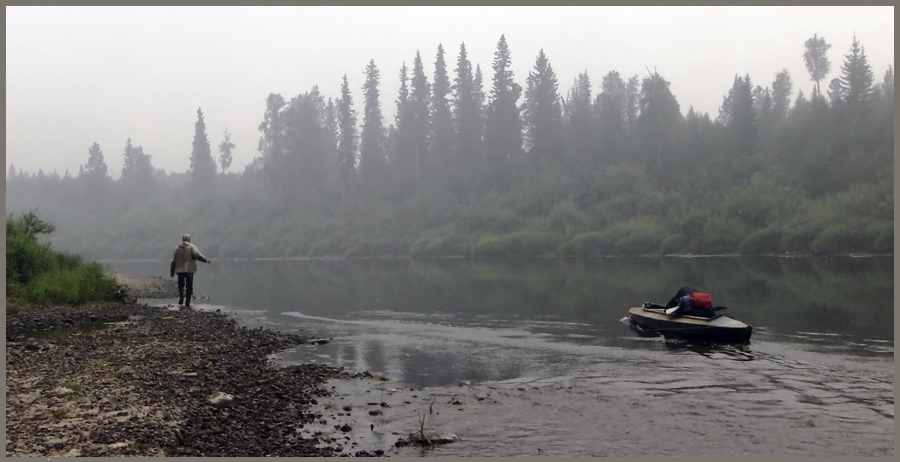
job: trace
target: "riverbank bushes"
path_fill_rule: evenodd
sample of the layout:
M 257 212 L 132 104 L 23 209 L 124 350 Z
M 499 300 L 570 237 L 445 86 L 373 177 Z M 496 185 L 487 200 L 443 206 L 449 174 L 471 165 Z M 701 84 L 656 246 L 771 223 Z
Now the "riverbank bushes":
M 7 306 L 25 303 L 70 303 L 77 304 L 89 301 L 113 300 L 119 288 L 116 279 L 107 274 L 103 266 L 95 262 L 85 262 L 81 256 L 53 250 L 50 244 L 39 240 L 38 236 L 52 233 L 56 229 L 53 225 L 37 217 L 34 211 L 15 216 L 11 213 L 6 220 L 6 288 Z

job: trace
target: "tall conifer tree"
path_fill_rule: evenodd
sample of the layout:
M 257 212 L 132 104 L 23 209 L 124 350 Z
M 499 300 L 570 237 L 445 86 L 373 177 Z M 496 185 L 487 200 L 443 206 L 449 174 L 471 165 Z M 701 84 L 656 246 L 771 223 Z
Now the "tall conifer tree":
M 658 176 L 664 175 L 664 156 L 671 153 L 683 118 L 680 112 L 679 104 L 670 89 L 669 84 L 662 76 L 656 72 L 643 79 L 641 86 L 640 111 L 637 122 L 637 130 L 639 142 L 645 158 L 649 162 L 654 173 Z
M 193 185 L 199 189 L 208 188 L 215 184 L 216 176 L 216 165 L 211 153 L 210 144 L 208 140 L 204 118 L 201 108 L 198 108 L 197 115 L 197 121 L 195 124 L 195 132 L 190 159 L 190 166 Z
M 405 193 L 409 193 L 414 185 L 416 164 L 412 146 L 412 135 L 411 131 L 413 126 L 410 100 L 408 66 L 403 62 L 399 73 L 400 81 L 400 86 L 396 103 L 395 128 L 392 147 L 393 152 L 389 153 L 389 165 L 394 175 L 396 175 L 398 188 Z
M 473 178 L 472 173 L 480 170 L 483 153 L 482 134 L 483 129 L 481 108 L 483 101 L 480 89 L 476 87 L 471 63 L 468 58 L 465 44 L 461 43 L 459 52 L 453 89 L 453 112 L 455 131 L 455 147 L 457 160 L 456 171 L 463 178 Z
M 579 74 L 569 92 L 565 106 L 567 139 L 570 150 L 570 170 L 576 171 L 590 164 L 589 160 L 597 145 L 597 131 L 595 126 L 594 109 L 592 102 L 591 81 L 586 71 Z
M 536 58 L 534 69 L 527 76 L 524 106 L 524 116 L 527 142 L 529 149 L 529 154 L 538 166 L 560 166 L 561 162 L 562 140 L 561 135 L 561 110 L 559 99 L 557 78 L 542 48 Z
M 84 173 L 89 181 L 100 181 L 109 177 L 108 168 L 104 160 L 103 154 L 99 144 L 95 142 L 89 147 L 89 157 L 84 169 Z
M 442 177 L 446 177 L 449 167 L 455 163 L 452 159 L 453 153 L 453 125 L 450 100 L 451 86 L 444 56 L 445 54 L 443 47 L 439 43 L 436 58 L 431 103 L 431 157 L 434 161 L 437 173 Z
M 337 105 L 339 134 L 336 160 L 339 179 L 345 188 L 349 188 L 353 184 L 356 174 L 357 142 L 358 134 L 356 113 L 352 106 L 352 97 L 349 90 L 348 80 L 345 73 L 341 88 L 341 97 Z
M 775 80 L 772 85 L 772 112 L 773 120 L 777 122 L 783 121 L 787 116 L 790 106 L 790 98 L 792 90 L 792 84 L 790 76 L 787 70 L 783 70 L 775 75 Z
M 325 134 L 328 158 L 333 160 L 336 159 L 339 132 L 338 123 L 338 115 L 337 108 L 333 99 L 329 97 L 326 104 L 325 111 L 324 132 Z
M 628 113 L 629 96 L 627 83 L 622 79 L 617 71 L 611 71 L 602 78 L 601 91 L 598 95 L 594 106 L 598 117 L 599 133 L 601 141 L 599 145 L 600 160 L 607 162 L 614 162 L 622 160 L 622 153 L 626 132 Z
M 385 144 L 385 135 L 383 123 L 383 117 L 380 106 L 378 85 L 380 76 L 379 71 L 372 58 L 365 71 L 366 80 L 362 88 L 364 95 L 364 115 L 360 146 L 359 174 L 361 182 L 369 189 L 378 188 L 378 183 L 385 180 L 386 167 Z
M 752 86 L 749 75 L 743 78 L 735 76 L 733 86 L 726 97 L 725 95 L 719 114 L 719 122 L 727 127 L 734 146 L 739 153 L 748 154 L 755 153 L 758 133 Z
M 493 67 L 493 82 L 487 109 L 485 131 L 485 141 L 486 155 L 490 169 L 497 173 L 501 172 L 506 162 L 519 156 L 522 149 L 522 122 L 520 116 L 520 110 L 517 104 L 522 92 L 522 87 L 513 81 L 510 51 L 504 35 L 500 36 L 494 56 Z
M 874 75 L 868 62 L 864 49 L 854 35 L 849 54 L 845 55 L 845 59 L 841 67 L 842 73 L 839 79 L 841 100 L 845 103 L 851 118 L 859 118 L 865 116 L 872 106 L 875 92 Z
M 409 114 L 409 125 L 410 145 L 414 160 L 415 182 L 417 188 L 421 186 L 423 179 L 432 173 L 434 166 L 429 156 L 429 145 L 430 115 L 429 108 L 431 96 L 431 88 L 424 71 L 423 63 L 419 52 L 417 51 L 413 66 L 413 71 L 410 83 Z

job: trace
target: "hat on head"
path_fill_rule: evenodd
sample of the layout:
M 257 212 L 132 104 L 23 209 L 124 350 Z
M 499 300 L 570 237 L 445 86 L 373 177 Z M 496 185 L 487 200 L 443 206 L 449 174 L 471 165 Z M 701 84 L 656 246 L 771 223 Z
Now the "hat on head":
M 182 240 L 185 241 L 189 241 L 191 240 L 191 236 L 189 234 L 185 234 L 182 236 Z

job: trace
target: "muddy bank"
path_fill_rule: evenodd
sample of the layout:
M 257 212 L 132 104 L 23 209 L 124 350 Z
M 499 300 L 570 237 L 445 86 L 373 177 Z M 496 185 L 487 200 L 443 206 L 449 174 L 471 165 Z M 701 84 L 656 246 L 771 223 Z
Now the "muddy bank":
M 188 309 L 174 310 L 128 303 L 113 303 L 75 307 L 50 307 L 7 314 L 6 456 L 299 456 L 372 455 L 376 453 L 337 437 L 327 440 L 302 435 L 303 428 L 324 417 L 310 407 L 332 392 L 322 385 L 329 379 L 352 376 L 338 368 L 309 364 L 280 368 L 273 367 L 268 355 L 309 342 L 310 338 L 242 327 L 225 315 Z M 175 282 L 150 278 L 138 284 L 133 277 L 131 297 L 170 296 Z

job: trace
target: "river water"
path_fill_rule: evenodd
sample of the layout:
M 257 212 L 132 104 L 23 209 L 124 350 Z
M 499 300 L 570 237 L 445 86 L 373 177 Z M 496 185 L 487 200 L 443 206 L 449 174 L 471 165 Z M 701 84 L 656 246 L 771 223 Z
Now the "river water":
M 543 259 L 472 260 L 468 259 L 263 260 L 219 261 L 201 267 L 195 279 L 196 309 L 227 311 L 251 328 L 260 326 L 327 339 L 327 344 L 303 347 L 275 356 L 281 364 L 320 362 L 386 377 L 389 381 L 336 382 L 334 402 L 323 402 L 329 424 L 304 431 L 334 431 L 333 423 L 348 423 L 363 430 L 340 436 L 352 447 L 385 449 L 391 455 L 714 456 L 750 455 L 881 456 L 894 454 L 893 258 L 704 258 L 604 258 L 578 262 Z M 727 306 L 726 314 L 754 326 L 753 339 L 747 345 L 709 345 L 638 333 L 625 322 L 628 307 L 647 301 L 664 303 L 684 284 L 712 294 L 714 304 Z M 455 433 L 461 440 L 432 449 L 393 448 L 394 441 L 423 426 Z M 115 271 L 167 277 L 168 262 L 108 262 Z M 372 416 L 362 410 L 381 402 L 391 406 Z M 146 300 L 161 305 L 175 300 Z

